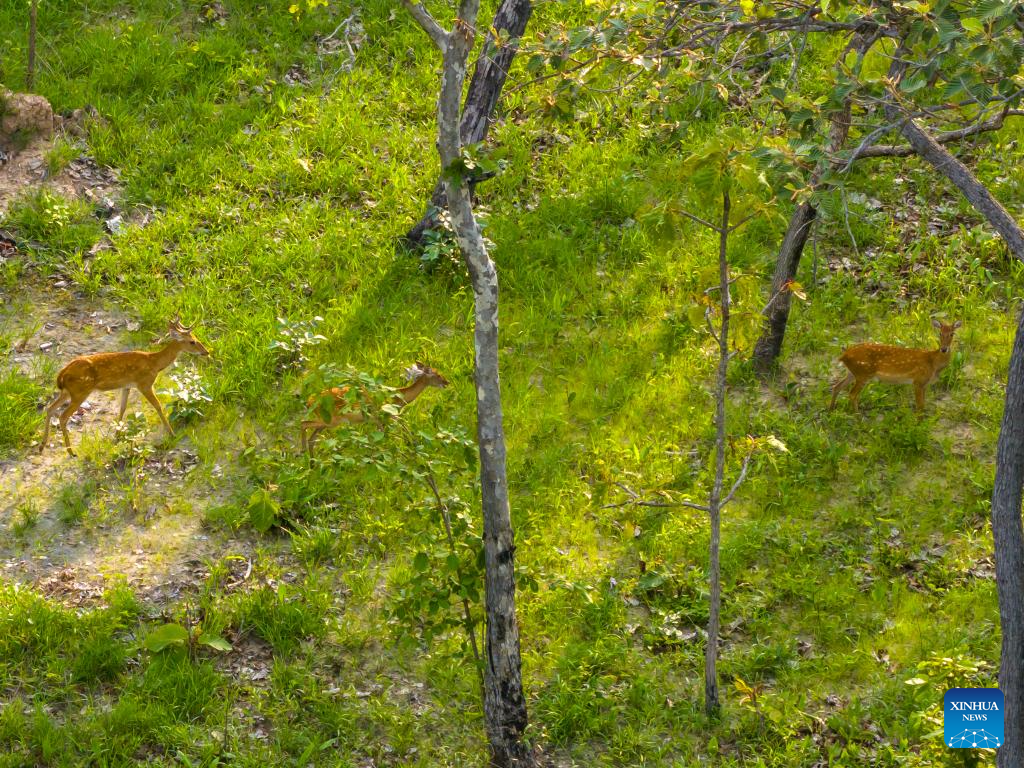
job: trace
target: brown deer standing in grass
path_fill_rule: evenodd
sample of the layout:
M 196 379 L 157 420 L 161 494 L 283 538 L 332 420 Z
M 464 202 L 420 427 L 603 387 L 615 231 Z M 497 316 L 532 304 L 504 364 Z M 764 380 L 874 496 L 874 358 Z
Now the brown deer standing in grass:
M 323 400 L 330 399 L 331 417 L 329 421 L 319 418 L 306 420 L 301 423 L 301 439 L 303 451 L 312 455 L 314 441 L 323 430 L 336 427 L 343 423 L 354 424 L 364 422 L 367 417 L 367 396 L 364 390 L 361 400 L 362 407 L 353 408 L 347 397 L 351 387 L 326 388 L 319 394 L 309 398 L 307 404 L 311 409 Z M 427 387 L 445 388 L 450 384 L 441 374 L 429 366 L 418 361 L 406 369 L 406 377 L 411 380 L 411 384 L 397 390 L 391 401 L 396 406 L 403 407 L 418 398 Z
M 849 374 L 832 385 L 832 397 L 829 410 L 834 408 L 838 394 L 852 384 L 849 397 L 853 410 L 857 410 L 860 393 L 869 381 L 876 378 L 881 382 L 913 384 L 917 411 L 923 411 L 926 388 L 948 364 L 951 356 L 950 349 L 955 331 L 962 326 L 960 321 L 950 324 L 933 319 L 932 324 L 939 332 L 940 339 L 939 348 L 935 350 L 913 349 L 873 343 L 862 343 L 847 348 L 840 357 L 840 361 L 849 369 Z
M 169 434 L 174 435 L 173 430 L 153 390 L 154 381 L 159 373 L 173 363 L 179 354 L 184 351 L 208 357 L 209 351 L 193 334 L 191 328 L 182 325 L 177 317 L 169 325 L 166 345 L 155 352 L 136 351 L 101 353 L 76 357 L 59 372 L 56 380 L 58 392 L 46 407 L 44 432 L 39 449 L 40 454 L 46 447 L 52 417 L 59 413 L 59 424 L 68 453 L 74 456 L 67 428 L 67 422 L 79 407 L 93 391 L 121 390 L 119 421 L 123 418 L 126 409 L 129 392 L 133 385 L 152 404 Z

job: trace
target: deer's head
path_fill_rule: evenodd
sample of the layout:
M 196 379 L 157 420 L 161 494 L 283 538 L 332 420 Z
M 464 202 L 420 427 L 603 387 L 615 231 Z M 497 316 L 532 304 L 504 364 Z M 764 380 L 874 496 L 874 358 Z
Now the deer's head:
M 937 319 L 932 319 L 932 325 L 939 331 L 940 341 L 939 347 L 941 352 L 948 353 L 956 330 L 961 327 L 962 323 L 958 320 L 951 324 L 948 324 Z
M 210 355 L 209 349 L 200 342 L 194 334 L 191 327 L 184 326 L 180 320 L 180 316 L 176 316 L 169 324 L 168 329 L 168 337 L 180 343 L 185 351 L 205 357 Z
M 427 386 L 442 388 L 448 387 L 450 382 L 437 371 L 424 363 L 416 361 L 413 365 L 406 369 L 406 375 L 407 379 L 415 383 L 424 380 Z

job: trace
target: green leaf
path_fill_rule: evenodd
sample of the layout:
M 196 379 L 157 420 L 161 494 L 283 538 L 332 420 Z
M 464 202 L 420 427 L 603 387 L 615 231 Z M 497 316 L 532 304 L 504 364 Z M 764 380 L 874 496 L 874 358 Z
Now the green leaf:
M 414 556 L 413 567 L 420 572 L 425 572 L 429 567 L 429 558 L 426 552 L 421 551 Z
M 220 651 L 227 652 L 232 650 L 231 644 L 221 636 L 204 632 L 197 638 L 197 643 Z
M 278 519 L 281 508 L 266 489 L 260 489 L 251 495 L 248 510 L 249 522 L 258 532 L 265 533 L 273 527 Z
M 188 629 L 178 624 L 167 623 L 149 633 L 143 643 L 145 648 L 153 652 L 160 652 L 171 646 L 182 646 L 188 643 L 189 637 Z

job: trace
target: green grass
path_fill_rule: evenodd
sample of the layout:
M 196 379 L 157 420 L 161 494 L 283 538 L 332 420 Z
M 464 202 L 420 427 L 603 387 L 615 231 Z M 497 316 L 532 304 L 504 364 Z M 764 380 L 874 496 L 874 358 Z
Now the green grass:
M 723 525 L 722 719 L 710 723 L 701 712 L 702 625 L 706 618 L 707 521 L 692 510 L 625 506 L 621 482 L 649 499 L 662 491 L 698 499 L 708 489 L 713 441 L 711 341 L 692 313 L 693 297 L 714 282 L 713 245 L 704 233 L 651 218 L 651 204 L 680 195 L 679 156 L 719 125 L 713 117 L 690 126 L 681 148 L 636 115 L 617 117 L 589 104 L 576 120 L 550 121 L 537 109 L 537 88 L 511 97 L 512 119 L 493 130 L 509 170 L 479 188 L 502 284 L 502 376 L 517 557 L 524 575 L 519 607 L 532 738 L 568 765 L 943 765 L 928 717 L 947 681 L 925 665 L 934 656 L 986 662 L 963 680 L 991 686 L 998 663 L 995 585 L 976 565 L 992 548 L 987 520 L 994 452 L 1021 271 L 944 183 L 915 163 L 876 163 L 854 172 L 850 222 L 860 255 L 854 253 L 841 216 L 824 212 L 818 235 L 817 285 L 809 251 L 800 275 L 809 300 L 794 307 L 782 376 L 762 388 L 741 358 L 730 370 L 730 433 L 777 436 L 789 452 L 759 455 Z M 332 30 L 348 8 L 291 20 L 285 7 L 231 3 L 224 27 L 201 21 L 199 2 L 117 4 L 103 1 L 40 6 L 43 66 L 38 86 L 60 111 L 93 104 L 105 120 L 89 125 L 89 153 L 121 171 L 127 206 L 152 206 L 153 222 L 112 236 L 113 248 L 87 255 L 104 231 L 89 207 L 42 195 L 27 197 L 2 223 L 34 246 L 4 288 L 56 274 L 144 323 L 138 341 L 157 335 L 177 311 L 214 353 L 194 366 L 209 403 L 180 423 L 181 442 L 145 443 L 145 423 L 126 441 L 85 434 L 86 483 L 55 487 L 51 502 L 68 530 L 87 517 L 129 518 L 150 504 L 172 503 L 255 547 L 252 573 L 242 582 L 237 559 L 216 560 L 198 594 L 145 613 L 121 590 L 101 607 L 78 613 L 23 587 L 1 586 L 0 625 L 0 765 L 264 764 L 483 766 L 483 737 L 477 681 L 440 568 L 417 583 L 416 555 L 446 562 L 436 514 L 422 480 L 373 464 L 390 443 L 367 426 L 323 440 L 314 464 L 297 455 L 298 425 L 318 365 L 353 366 L 397 385 L 403 365 L 423 357 L 454 384 L 428 393 L 405 413 L 413 430 L 474 429 L 470 290 L 458 271 L 425 272 L 394 241 L 418 215 L 437 168 L 433 131 L 436 59 L 420 32 L 389 2 L 360 7 L 367 38 L 352 72 L 322 78 L 315 36 Z M 931 388 L 924 420 L 913 417 L 909 389 L 873 384 L 864 391 L 861 414 L 823 411 L 842 346 L 866 339 L 930 346 L 932 313 L 963 319 L 953 362 Z M 40 425 L 35 405 L 52 382 L 4 368 L 0 378 L 0 453 L 22 459 Z M 148 654 L 136 639 L 186 606 L 233 641 L 234 652 L 187 657 Z M 762 302 L 782 224 L 759 220 L 733 240 L 738 310 L 750 313 Z M 1022 201 L 1019 128 L 975 150 L 979 167 L 1008 205 Z M 192 447 L 200 464 L 179 487 L 153 489 L 139 475 L 148 458 L 179 444 Z M 0 72 L 20 83 L 24 49 L 20 6 L 0 2 Z M 393 616 L 414 587 L 457 620 L 438 636 Z M 256 534 L 246 520 L 250 496 L 270 488 L 287 530 Z M 439 448 L 441 492 L 478 509 L 466 470 Z M 318 316 L 323 342 L 283 358 L 279 317 L 296 328 Z M 296 63 L 313 76 L 310 88 L 287 86 L 283 76 Z M 252 646 L 269 657 L 268 675 L 252 680 Z M 756 705 L 741 698 L 742 684 L 762 690 Z M 934 217 L 950 223 L 943 235 L 927 231 Z M 896 218 L 910 200 L 921 220 Z M 538 18 L 583 11 L 545 7 Z M 829 270 L 845 256 L 857 269 Z
M 9 455 L 14 449 L 26 445 L 40 428 L 42 419 L 36 409 L 44 391 L 40 384 L 12 367 L 0 367 L 0 456 Z

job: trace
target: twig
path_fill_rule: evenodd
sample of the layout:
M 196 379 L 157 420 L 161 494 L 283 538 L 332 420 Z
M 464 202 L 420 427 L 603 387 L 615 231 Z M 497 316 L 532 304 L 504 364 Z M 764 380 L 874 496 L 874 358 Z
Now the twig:
M 750 462 L 754 452 L 750 452 L 744 459 L 741 468 L 740 474 L 728 493 L 720 503 L 720 509 L 724 508 L 733 498 L 740 486 L 746 478 Z

